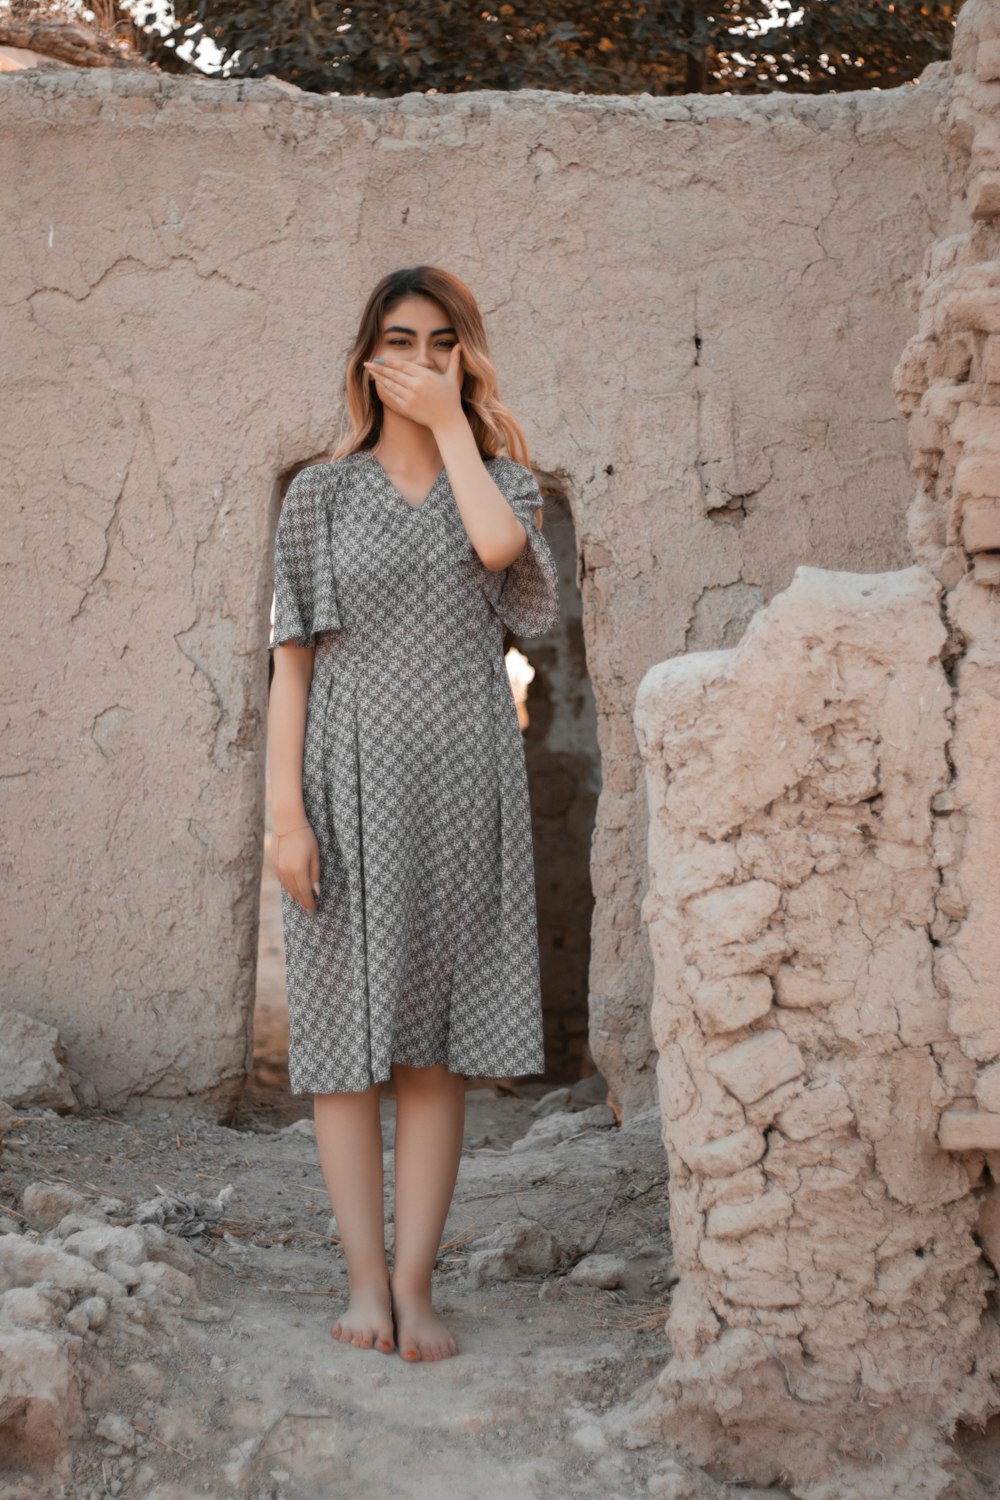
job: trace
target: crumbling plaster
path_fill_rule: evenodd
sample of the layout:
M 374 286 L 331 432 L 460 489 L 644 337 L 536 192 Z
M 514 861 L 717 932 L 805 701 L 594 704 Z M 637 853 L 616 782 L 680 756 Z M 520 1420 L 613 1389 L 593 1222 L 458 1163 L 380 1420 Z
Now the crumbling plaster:
M 836 572 L 804 565 L 753 619 L 735 649 L 691 653 L 651 667 L 638 687 L 635 723 L 647 771 L 650 883 L 643 907 L 656 963 L 652 1021 L 671 1185 L 670 1220 L 680 1279 L 667 1325 L 672 1357 L 633 1417 L 643 1434 L 669 1438 L 722 1477 L 788 1484 L 801 1500 L 963 1495 L 948 1441 L 960 1421 L 978 1427 L 1000 1411 L 1000 1026 L 1000 809 L 995 757 L 1000 733 L 1000 137 L 1000 7 L 992 0 L 966 0 L 959 17 L 941 134 L 948 147 L 954 225 L 926 254 L 915 330 L 902 349 L 892 383 L 910 433 L 916 492 L 907 517 L 914 562 L 898 572 Z
M 276 81 L 215 82 L 110 70 L 0 75 L 3 366 L 4 600 L 10 649 L 4 768 L 4 990 L 10 1005 L 60 1028 L 73 1065 L 105 1106 L 189 1098 L 213 1106 L 237 1084 L 249 1058 L 262 835 L 267 621 L 279 477 L 292 465 L 327 453 L 337 437 L 344 355 L 369 285 L 395 265 L 439 261 L 464 276 L 482 302 L 505 397 L 524 420 L 534 460 L 565 477 L 572 497 L 603 780 L 592 851 L 591 1047 L 626 1112 L 653 1097 L 652 964 L 639 910 L 645 888 L 647 813 L 631 711 L 645 669 L 678 651 L 733 646 L 752 612 L 786 586 L 798 564 L 873 572 L 908 562 L 903 511 L 910 492 L 905 427 L 893 404 L 890 374 L 914 321 L 912 282 L 953 211 L 937 118 L 947 79 L 939 64 L 912 87 L 828 96 L 611 98 L 533 92 L 382 99 L 306 95 Z

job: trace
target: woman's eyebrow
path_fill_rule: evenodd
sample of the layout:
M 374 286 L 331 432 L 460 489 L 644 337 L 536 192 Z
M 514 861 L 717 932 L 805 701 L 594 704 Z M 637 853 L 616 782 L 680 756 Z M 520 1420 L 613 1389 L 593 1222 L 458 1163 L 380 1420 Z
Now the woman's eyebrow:
M 385 333 L 394 332 L 399 332 L 416 337 L 416 330 L 399 325 L 391 325 L 384 330 Z M 449 325 L 448 326 L 432 330 L 430 336 L 433 337 L 443 333 L 454 333 L 455 329 Z

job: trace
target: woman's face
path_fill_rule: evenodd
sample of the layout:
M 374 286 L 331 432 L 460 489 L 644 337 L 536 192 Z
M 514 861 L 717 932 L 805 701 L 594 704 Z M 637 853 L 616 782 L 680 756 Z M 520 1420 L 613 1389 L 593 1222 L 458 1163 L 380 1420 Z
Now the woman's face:
M 444 308 L 437 302 L 421 295 L 409 295 L 384 315 L 383 327 L 371 358 L 387 355 L 445 372 L 449 362 L 450 352 L 457 340 L 457 335 Z

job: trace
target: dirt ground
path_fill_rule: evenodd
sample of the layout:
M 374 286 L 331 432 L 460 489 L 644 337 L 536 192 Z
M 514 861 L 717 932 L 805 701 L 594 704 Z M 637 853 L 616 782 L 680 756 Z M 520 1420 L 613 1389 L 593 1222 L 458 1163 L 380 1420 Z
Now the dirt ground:
M 435 1301 L 460 1344 L 457 1357 L 427 1364 L 339 1344 L 328 1331 L 347 1294 L 346 1270 L 320 1168 L 308 1099 L 289 1095 L 277 887 L 268 874 L 262 895 L 261 970 L 254 1077 L 241 1108 L 227 1124 L 148 1113 L 126 1118 L 87 1110 L 61 1117 L 48 1110 L 23 1110 L 0 1144 L 0 1229 L 32 1254 L 62 1256 L 60 1244 L 122 1278 L 125 1235 L 148 1234 L 128 1295 L 107 1294 L 105 1310 L 82 1317 L 68 1296 L 39 1310 L 26 1289 L 15 1293 L 48 1336 L 69 1341 L 83 1399 L 82 1428 L 45 1472 L 0 1455 L 0 1500 L 193 1500 L 316 1500 L 320 1496 L 402 1500 L 561 1497 L 612 1500 L 648 1494 L 674 1500 L 787 1495 L 707 1475 L 649 1439 L 616 1439 L 604 1416 L 648 1386 L 670 1357 L 664 1326 L 675 1275 L 670 1254 L 666 1166 L 656 1108 L 617 1125 L 598 1077 L 554 1093 L 543 1081 L 469 1085 L 463 1158 L 435 1273 Z M 185 1235 L 176 1224 L 136 1232 L 138 1205 L 164 1191 L 212 1199 L 232 1186 L 216 1221 Z M 977 1495 L 1000 1493 L 997 1447 L 986 1435 L 968 1455 Z M 392 1244 L 394 1098 L 388 1086 L 382 1100 L 387 1244 Z M 37 1206 L 55 1190 L 47 1223 Z M 60 1208 L 59 1191 L 81 1195 Z
M 527 1273 L 475 1288 L 467 1280 L 468 1242 L 515 1221 L 549 1228 L 568 1258 L 591 1240 L 610 1205 L 599 1249 L 634 1254 L 637 1246 L 661 1246 L 665 1191 L 661 1149 L 654 1130 L 621 1131 L 593 1131 L 547 1150 L 509 1155 L 509 1143 L 528 1126 L 532 1096 L 497 1098 L 473 1089 L 467 1111 L 467 1148 L 436 1271 L 436 1301 L 458 1340 L 459 1356 L 427 1365 L 338 1344 L 327 1331 L 346 1294 L 346 1269 L 335 1237 L 313 1137 L 308 1127 L 276 1130 L 260 1120 L 236 1129 L 206 1123 L 180 1130 L 164 1116 L 130 1121 L 26 1113 L 4 1141 L 0 1202 L 16 1220 L 25 1186 L 38 1181 L 69 1185 L 90 1199 L 122 1200 L 106 1222 L 127 1225 L 137 1204 L 162 1189 L 213 1197 L 230 1182 L 235 1187 L 218 1227 L 182 1243 L 192 1254 L 200 1304 L 97 1340 L 85 1397 L 90 1424 L 109 1412 L 125 1416 L 137 1435 L 125 1452 L 97 1437 L 77 1441 L 59 1496 L 135 1495 L 157 1500 L 193 1495 L 309 1498 L 322 1494 L 422 1497 L 444 1491 L 471 1499 L 502 1483 L 509 1496 L 534 1496 L 546 1489 L 579 1496 L 641 1493 L 664 1456 L 655 1451 L 613 1451 L 603 1440 L 595 1415 L 630 1394 L 665 1362 L 666 1291 L 656 1286 L 645 1294 L 572 1285 L 559 1273 Z M 391 1216 L 393 1099 L 383 1099 L 387 1211 Z M 42 1500 L 36 1476 L 7 1480 L 6 1500 Z

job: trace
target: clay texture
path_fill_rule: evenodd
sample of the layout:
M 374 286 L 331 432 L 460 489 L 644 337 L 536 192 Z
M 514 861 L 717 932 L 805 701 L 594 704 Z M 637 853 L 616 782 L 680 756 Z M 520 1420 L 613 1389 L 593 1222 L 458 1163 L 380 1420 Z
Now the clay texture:
M 979 1425 L 1000 1408 L 1000 1333 L 996 1311 L 1000 1161 L 1000 1031 L 996 1011 L 1000 958 L 1000 827 L 994 750 L 1000 738 L 1000 530 L 1000 372 L 996 369 L 1000 83 L 1000 9 L 970 0 L 959 19 L 944 129 L 955 205 L 953 230 L 928 252 L 917 330 L 895 368 L 895 392 L 910 429 L 918 491 L 907 517 L 915 562 L 899 572 L 839 572 L 799 565 L 790 586 L 756 614 L 736 648 L 671 658 L 644 674 L 634 714 L 648 785 L 650 886 L 643 906 L 655 957 L 654 1039 L 671 1183 L 671 1226 L 680 1277 L 667 1327 L 674 1354 L 634 1420 L 730 1477 L 784 1483 L 805 1498 L 955 1495 L 946 1442 L 958 1421 Z
M 114 70 L 29 70 L 0 74 L 0 211 L 6 308 L 0 433 L 10 685 L 5 736 L 5 993 L 11 1006 L 57 1029 L 104 1106 L 180 1104 L 217 1113 L 241 1086 L 250 1051 L 262 846 L 268 617 L 279 486 L 294 467 L 327 455 L 340 431 L 343 360 L 368 288 L 391 267 L 440 261 L 468 280 L 484 309 L 505 399 L 524 420 L 534 462 L 562 478 L 570 498 L 602 775 L 590 860 L 594 897 L 589 985 L 591 1051 L 626 1114 L 655 1100 L 651 963 L 639 912 L 646 881 L 646 801 L 631 715 L 641 674 L 668 655 L 734 646 L 754 612 L 788 584 L 798 564 L 869 571 L 907 565 L 908 452 L 889 377 L 915 321 L 911 293 L 926 247 L 949 229 L 948 153 L 934 120 L 948 80 L 939 68 L 911 88 L 825 97 L 580 97 L 543 92 L 380 99 L 308 95 L 274 81 L 210 81 Z

